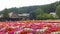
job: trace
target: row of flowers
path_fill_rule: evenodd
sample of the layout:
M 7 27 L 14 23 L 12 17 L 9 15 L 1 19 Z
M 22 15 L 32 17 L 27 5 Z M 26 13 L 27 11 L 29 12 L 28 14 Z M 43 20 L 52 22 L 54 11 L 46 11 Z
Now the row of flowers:
M 31 24 L 30 20 L 28 23 L 28 21 L 22 22 L 24 21 L 19 22 L 15 21 L 16 22 L 1 22 L 0 25 L 0 34 L 53 34 L 55 32 L 59 32 L 60 30 L 60 23 L 51 23 L 47 22 L 49 23 L 43 22 L 32 22 Z

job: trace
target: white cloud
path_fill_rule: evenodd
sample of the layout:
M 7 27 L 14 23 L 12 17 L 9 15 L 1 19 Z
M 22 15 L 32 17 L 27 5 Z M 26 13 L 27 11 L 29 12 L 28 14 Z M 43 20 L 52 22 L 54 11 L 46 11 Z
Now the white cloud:
M 52 3 L 56 1 L 59 1 L 57 0 L 0 0 L 0 10 L 4 9 L 5 8 L 18 7 L 29 6 L 36 5 L 40 5 Z

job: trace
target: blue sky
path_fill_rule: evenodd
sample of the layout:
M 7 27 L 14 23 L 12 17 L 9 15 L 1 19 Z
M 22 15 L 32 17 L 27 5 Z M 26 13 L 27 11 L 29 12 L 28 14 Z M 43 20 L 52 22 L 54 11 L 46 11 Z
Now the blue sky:
M 6 8 L 17 7 L 22 7 L 27 6 L 40 5 L 49 4 L 60 0 L 0 0 L 0 10 L 2 10 Z

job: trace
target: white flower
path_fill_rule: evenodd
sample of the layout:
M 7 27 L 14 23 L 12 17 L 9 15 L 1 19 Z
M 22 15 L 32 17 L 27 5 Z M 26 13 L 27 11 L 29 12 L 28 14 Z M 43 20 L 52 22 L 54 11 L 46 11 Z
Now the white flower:
M 42 28 L 44 29 L 38 29 L 35 31 L 39 32 L 43 32 L 47 29 L 49 28 L 47 27 Z
M 28 28 L 24 28 L 24 30 L 32 30 L 34 29 Z

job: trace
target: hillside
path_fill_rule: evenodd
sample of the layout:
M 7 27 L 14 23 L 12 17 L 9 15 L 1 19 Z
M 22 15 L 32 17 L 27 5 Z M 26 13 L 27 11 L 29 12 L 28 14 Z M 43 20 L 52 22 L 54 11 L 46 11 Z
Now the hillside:
M 42 10 L 43 8 L 43 11 L 49 13 L 50 12 L 54 12 L 56 8 L 56 6 L 60 5 L 60 1 L 57 1 L 57 2 L 45 5 L 33 6 L 24 7 L 16 8 L 16 7 L 8 9 L 10 11 L 8 12 L 16 11 L 18 13 L 27 13 L 34 12 L 39 6 Z M 1 11 L 0 13 L 2 13 Z
M 15 11 L 15 12 L 20 14 L 20 13 L 29 13 L 30 14 L 30 19 L 37 19 L 38 18 L 38 19 L 40 18 L 41 19 L 42 18 L 42 19 L 54 19 L 54 17 L 52 15 L 49 15 L 50 12 L 55 12 L 57 6 L 60 5 L 60 1 L 56 1 L 57 2 L 51 3 L 51 4 L 46 4 L 46 5 L 27 6 L 27 7 L 20 7 L 20 8 L 17 8 L 15 7 L 14 8 L 12 7 L 12 8 L 7 9 L 8 10 L 8 12 L 12 12 Z M 0 11 L 0 14 L 2 14 L 4 12 L 4 10 L 3 11 Z M 40 14 L 42 12 L 44 15 L 40 16 L 41 14 Z M 36 15 L 36 12 L 38 15 Z M 46 12 L 47 14 L 45 14 Z M 45 16 L 47 16 L 46 18 Z M 37 11 L 39 11 L 37 12 Z M 36 18 L 36 17 L 38 17 Z M 37 10 L 38 9 L 38 10 Z M 39 12 L 40 12 L 40 13 Z M 38 13 L 39 13 L 39 14 Z M 39 16 L 38 16 L 39 15 Z M 48 16 L 47 15 L 48 15 Z M 44 17 L 43 16 L 44 16 Z M 50 16 L 50 17 L 49 16 Z

